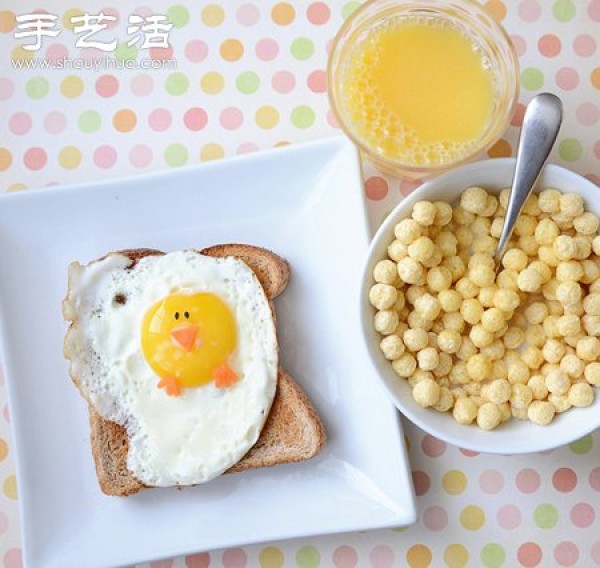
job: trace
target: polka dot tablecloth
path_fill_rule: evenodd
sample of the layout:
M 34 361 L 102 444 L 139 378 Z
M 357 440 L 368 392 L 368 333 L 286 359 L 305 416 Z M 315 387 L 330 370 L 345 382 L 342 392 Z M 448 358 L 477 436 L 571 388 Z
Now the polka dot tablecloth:
M 199 2 L 184 0 L 99 3 L 94 0 L 53 3 L 0 0 L 0 188 L 5 191 L 115 177 L 181 166 L 339 134 L 327 102 L 325 66 L 329 42 L 342 22 L 359 4 L 355 1 L 278 2 L 271 0 Z M 521 566 L 600 566 L 600 431 L 565 447 L 537 455 L 501 457 L 475 453 L 451 447 L 406 423 L 419 517 L 413 527 L 274 543 L 213 552 L 149 564 L 153 568 L 224 566 L 228 568 L 297 566 L 301 567 L 482 566 L 489 568 Z M 491 158 L 513 154 L 525 104 L 539 90 L 556 91 L 565 101 L 566 117 L 552 160 L 582 174 L 600 185 L 600 0 L 489 0 L 484 5 L 510 32 L 521 62 L 521 100 L 506 136 L 487 152 Z M 14 471 L 9 410 L 0 373 L 0 561 L 4 568 L 21 567 L 18 494 Z M 373 228 L 393 205 L 417 186 L 419 182 L 389 178 L 365 164 L 365 197 Z M 128 17 L 165 14 L 173 25 L 166 48 L 144 48 L 140 41 L 129 46 Z M 15 15 L 35 12 L 57 14 L 57 37 L 44 37 L 39 51 L 32 53 L 21 46 L 33 39 L 15 39 Z M 97 38 L 117 43 L 109 54 L 78 46 L 70 17 L 102 12 L 115 18 Z M 97 68 L 74 68 L 75 60 Z M 50 67 L 35 64 L 43 59 Z

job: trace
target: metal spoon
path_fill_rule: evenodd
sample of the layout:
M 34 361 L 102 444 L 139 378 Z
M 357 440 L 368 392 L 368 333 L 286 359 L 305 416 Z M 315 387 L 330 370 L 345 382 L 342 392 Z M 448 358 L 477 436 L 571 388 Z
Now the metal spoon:
M 533 97 L 526 110 L 521 131 L 515 167 L 507 210 L 495 257 L 496 263 L 499 267 L 516 222 L 538 178 L 554 144 L 562 121 L 563 107 L 561 100 L 555 95 L 548 93 L 543 93 Z

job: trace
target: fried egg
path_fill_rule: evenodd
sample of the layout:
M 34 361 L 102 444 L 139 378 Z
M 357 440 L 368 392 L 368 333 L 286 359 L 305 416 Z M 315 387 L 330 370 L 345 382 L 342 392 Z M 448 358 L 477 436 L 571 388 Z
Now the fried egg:
M 82 393 L 100 415 L 125 427 L 129 438 L 127 466 L 134 476 L 148 486 L 192 485 L 209 481 L 239 461 L 256 442 L 268 415 L 276 389 L 278 361 L 278 349 L 273 315 L 263 289 L 253 271 L 244 262 L 232 257 L 214 259 L 191 250 L 143 258 L 132 267 L 130 257 L 115 253 L 85 266 L 73 262 L 69 269 L 69 292 L 63 307 L 65 318 L 73 322 L 65 338 L 65 355 L 71 362 L 71 375 L 75 378 Z

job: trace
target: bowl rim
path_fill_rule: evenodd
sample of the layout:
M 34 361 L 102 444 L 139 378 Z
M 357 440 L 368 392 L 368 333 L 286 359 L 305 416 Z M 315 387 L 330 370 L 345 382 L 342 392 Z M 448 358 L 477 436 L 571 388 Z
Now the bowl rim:
M 498 444 L 498 438 L 492 439 L 494 435 L 502 435 L 502 431 L 494 430 L 485 433 L 490 435 L 490 445 L 485 447 L 477 443 L 453 434 L 451 430 L 442 430 L 432 426 L 427 418 L 429 409 L 420 408 L 411 400 L 411 404 L 407 404 L 394 392 L 390 382 L 380 368 L 382 364 L 390 366 L 390 362 L 384 358 L 379 349 L 375 349 L 370 333 L 379 336 L 372 326 L 372 308 L 368 300 L 368 290 L 372 284 L 372 267 L 375 261 L 375 253 L 382 239 L 399 220 L 406 217 L 406 213 L 423 194 L 429 192 L 431 187 L 443 184 L 447 179 L 484 168 L 514 169 L 516 158 L 498 158 L 475 162 L 450 170 L 435 178 L 427 181 L 402 200 L 390 211 L 373 236 L 366 256 L 361 283 L 359 305 L 361 317 L 361 335 L 372 362 L 375 379 L 385 390 L 389 398 L 403 416 L 428 434 L 460 448 L 483 453 L 506 455 L 515 455 L 547 451 L 573 442 L 600 427 L 600 411 L 596 421 L 582 422 L 575 435 L 541 437 L 542 441 L 534 446 L 525 444 L 511 449 L 505 444 Z M 600 192 L 600 187 L 580 174 L 556 164 L 547 164 L 542 171 L 564 175 L 573 176 L 579 183 L 578 187 L 585 186 L 590 190 Z M 596 405 L 600 404 L 600 389 L 597 390 L 595 400 Z M 477 426 L 468 425 L 462 427 L 473 428 Z M 567 433 L 572 429 L 566 428 Z

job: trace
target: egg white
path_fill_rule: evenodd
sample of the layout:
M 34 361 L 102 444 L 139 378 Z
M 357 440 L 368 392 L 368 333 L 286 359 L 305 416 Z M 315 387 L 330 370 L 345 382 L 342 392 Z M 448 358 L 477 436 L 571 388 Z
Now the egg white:
M 219 475 L 240 460 L 257 441 L 270 409 L 276 389 L 278 362 L 276 331 L 269 303 L 255 274 L 245 263 L 233 257 L 212 258 L 190 250 L 143 258 L 131 270 L 129 257 L 114 254 L 85 266 L 73 262 L 69 272 L 69 293 L 64 304 L 65 318 L 73 321 L 65 341 L 65 354 L 71 361 L 71 374 L 78 379 L 81 391 L 103 418 L 117 422 L 126 428 L 129 437 L 128 468 L 142 483 L 151 486 L 191 485 L 205 482 Z M 198 388 L 185 388 L 179 397 L 168 396 L 157 385 L 159 378 L 146 361 L 141 350 L 141 330 L 143 317 L 149 308 L 161 299 L 171 294 L 192 294 L 207 291 L 218 296 L 229 306 L 237 323 L 238 345 L 229 362 L 241 379 L 230 389 L 217 389 L 212 382 Z M 124 305 L 114 300 L 119 294 L 126 298 Z

